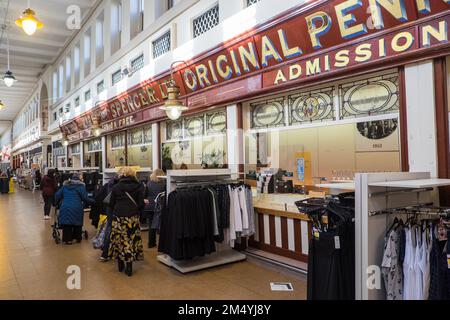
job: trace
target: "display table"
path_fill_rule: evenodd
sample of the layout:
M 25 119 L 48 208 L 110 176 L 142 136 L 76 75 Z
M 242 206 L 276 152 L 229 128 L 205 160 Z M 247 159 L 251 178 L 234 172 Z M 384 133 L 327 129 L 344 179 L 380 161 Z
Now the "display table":
M 308 216 L 299 212 L 294 202 L 309 198 L 308 196 L 297 194 L 254 194 L 253 203 L 255 211 L 256 234 L 248 240 L 249 247 L 255 248 L 270 253 L 304 262 L 307 262 L 308 249 L 311 230 L 311 223 Z

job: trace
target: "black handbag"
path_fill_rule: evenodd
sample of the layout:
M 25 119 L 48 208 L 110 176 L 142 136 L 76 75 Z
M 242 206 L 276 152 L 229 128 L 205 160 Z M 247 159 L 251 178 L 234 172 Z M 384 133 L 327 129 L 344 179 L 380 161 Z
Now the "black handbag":
M 103 203 L 105 205 L 110 206 L 111 197 L 112 193 L 112 191 L 104 198 Z

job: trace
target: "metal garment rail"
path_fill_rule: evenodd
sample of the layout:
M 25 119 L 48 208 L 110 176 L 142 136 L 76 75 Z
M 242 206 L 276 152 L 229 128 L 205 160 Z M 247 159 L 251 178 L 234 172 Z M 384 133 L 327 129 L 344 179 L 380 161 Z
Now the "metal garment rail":
M 227 243 L 223 243 L 221 244 L 216 244 L 216 252 L 202 257 L 197 257 L 190 260 L 175 260 L 166 254 L 157 255 L 157 260 L 164 264 L 177 270 L 183 274 L 226 264 L 242 261 L 246 259 L 247 256 L 235 250 Z M 222 184 L 229 184 L 237 180 L 232 178 L 232 174 L 230 170 L 218 170 L 204 171 L 200 174 L 198 174 L 198 170 L 184 170 L 175 172 L 168 171 L 167 176 L 167 190 L 166 195 L 175 190 L 184 186 L 204 186 Z M 170 199 L 167 195 L 167 201 Z

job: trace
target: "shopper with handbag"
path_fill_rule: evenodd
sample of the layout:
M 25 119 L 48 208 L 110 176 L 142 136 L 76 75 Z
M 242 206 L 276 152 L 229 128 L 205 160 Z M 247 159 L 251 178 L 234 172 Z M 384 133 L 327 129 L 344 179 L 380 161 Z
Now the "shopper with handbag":
M 161 179 L 160 177 L 165 175 L 164 171 L 160 169 L 155 169 L 150 176 L 149 182 L 147 184 L 146 205 L 144 211 L 144 215 L 148 220 L 149 229 L 148 248 L 152 248 L 156 247 L 156 240 L 157 228 L 153 227 L 157 224 L 152 222 L 158 218 L 155 215 L 156 199 L 158 195 L 166 190 L 165 180 Z
M 107 218 L 102 248 L 102 253 L 100 257 L 100 261 L 105 262 L 109 260 L 109 250 L 111 238 L 111 233 L 113 217 L 113 208 L 110 206 L 112 190 L 114 186 L 118 183 L 119 179 L 118 177 L 112 177 L 103 187 L 105 190 L 106 196 L 104 200 L 103 198 L 103 203 L 105 211 Z
M 143 248 L 142 239 L 140 231 L 140 216 L 145 207 L 144 196 L 144 186 L 137 180 L 135 170 L 130 167 L 122 167 L 119 173 L 120 178 L 118 183 L 113 187 L 109 203 L 112 209 L 113 215 L 111 236 L 110 237 L 111 241 L 109 251 L 109 256 L 114 259 L 117 259 L 119 273 L 125 270 L 125 272 L 128 276 L 132 276 L 132 263 L 135 261 L 143 260 Z

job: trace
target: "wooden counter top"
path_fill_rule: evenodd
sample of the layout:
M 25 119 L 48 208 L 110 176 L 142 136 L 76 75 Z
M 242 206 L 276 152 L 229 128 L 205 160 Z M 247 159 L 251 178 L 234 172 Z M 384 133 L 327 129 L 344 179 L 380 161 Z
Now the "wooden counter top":
M 304 220 L 309 220 L 308 216 L 299 212 L 295 203 L 297 201 L 306 199 L 311 198 L 305 195 L 295 194 L 258 194 L 253 197 L 253 205 L 258 212 L 261 213 L 290 218 Z

